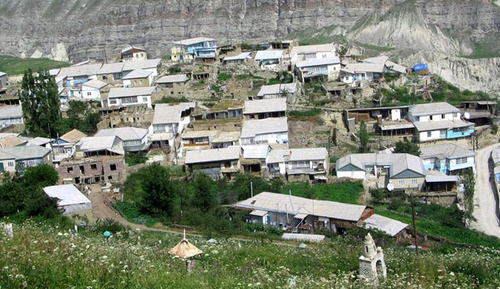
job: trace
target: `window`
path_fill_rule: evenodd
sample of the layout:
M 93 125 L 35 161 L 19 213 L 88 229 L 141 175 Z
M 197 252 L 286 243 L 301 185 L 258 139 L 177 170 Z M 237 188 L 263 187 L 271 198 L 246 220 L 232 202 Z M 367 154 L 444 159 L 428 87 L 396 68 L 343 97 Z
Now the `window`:
M 412 179 L 411 184 L 414 185 L 418 185 L 418 180 L 416 179 Z
M 91 164 L 91 170 L 97 170 L 97 165 L 95 164 Z
M 134 97 L 128 97 L 122 98 L 122 103 L 137 103 L 138 101 L 138 100 L 137 96 L 132 96 Z
M 73 167 L 68 167 L 67 169 L 67 173 L 73 173 Z
M 441 116 L 442 119 L 445 119 L 446 117 L 445 113 L 444 115 L 443 113 Z
M 143 98 L 143 102 L 146 103 L 148 102 L 148 99 L 145 95 Z
M 432 136 L 432 132 L 430 131 L 427 132 L 427 137 L 431 137 Z
M 405 180 L 401 180 L 403 179 L 399 180 L 399 184 L 400 186 L 404 186 L 405 184 Z
M 460 158 L 456 159 L 456 163 L 457 165 L 459 164 L 463 164 L 467 163 L 467 157 L 463 157 L 465 158 Z
M 11 161 L 9 162 L 8 163 L 9 168 L 10 167 L 14 167 L 14 163 L 15 162 Z
M 116 164 L 110 164 L 110 170 L 112 171 L 116 171 L 117 169 Z
M 87 96 L 91 96 L 93 94 L 91 92 L 87 92 Z
M 108 103 L 112 104 L 116 104 L 117 102 L 117 100 L 113 99 L 108 101 L 110 102 Z

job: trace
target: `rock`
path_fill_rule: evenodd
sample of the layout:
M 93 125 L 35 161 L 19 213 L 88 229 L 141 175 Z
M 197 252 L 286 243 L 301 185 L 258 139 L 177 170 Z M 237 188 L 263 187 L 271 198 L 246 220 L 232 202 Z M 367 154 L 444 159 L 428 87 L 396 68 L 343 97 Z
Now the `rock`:
M 302 244 L 299 244 L 298 248 L 301 249 L 306 249 L 307 247 L 308 246 L 304 243 L 300 243 Z
M 207 241 L 208 244 L 212 244 L 212 245 L 217 243 L 218 242 L 214 239 L 212 238 Z

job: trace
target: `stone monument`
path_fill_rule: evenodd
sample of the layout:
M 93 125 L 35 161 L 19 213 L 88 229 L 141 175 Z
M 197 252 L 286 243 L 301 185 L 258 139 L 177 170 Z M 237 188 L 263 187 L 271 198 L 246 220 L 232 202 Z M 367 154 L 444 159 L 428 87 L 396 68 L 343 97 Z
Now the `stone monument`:
M 364 243 L 363 254 L 359 258 L 359 275 L 362 280 L 367 283 L 370 283 L 376 286 L 379 284 L 380 275 L 385 279 L 387 276 L 387 271 L 385 263 L 383 251 L 381 247 L 376 247 L 375 243 L 369 232 L 365 238 Z

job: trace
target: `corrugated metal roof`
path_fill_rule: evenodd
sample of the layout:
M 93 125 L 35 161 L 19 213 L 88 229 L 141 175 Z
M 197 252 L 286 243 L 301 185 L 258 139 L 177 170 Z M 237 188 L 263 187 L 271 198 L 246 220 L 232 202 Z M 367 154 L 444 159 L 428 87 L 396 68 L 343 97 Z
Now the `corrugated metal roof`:
M 433 103 L 421 104 L 411 105 L 409 109 L 409 114 L 413 116 L 421 116 L 438 114 L 455 113 L 459 113 L 460 111 L 458 108 L 448 103 L 444 102 L 436 102 L 438 103 Z
M 156 83 L 162 84 L 165 83 L 177 83 L 186 82 L 190 79 L 186 76 L 187 75 L 181 74 L 177 75 L 170 75 L 164 76 L 155 81 L 157 82 Z
M 69 143 L 76 143 L 82 138 L 87 136 L 87 135 L 80 131 L 76 129 L 73 129 L 62 136 L 59 138 Z
M 269 145 L 244 145 L 246 146 L 242 146 L 243 156 L 243 158 L 248 159 L 266 159 L 269 153 Z
M 120 73 L 123 69 L 124 63 L 106 63 L 105 65 L 104 63 L 98 72 L 99 75 L 106 74 Z
M 399 221 L 388 218 L 377 214 L 374 214 L 365 220 L 365 227 L 372 229 L 377 229 L 382 231 L 393 237 L 403 230 L 408 227 L 408 225 Z
M 298 54 L 316 53 L 321 52 L 335 52 L 336 50 L 335 45 L 334 47 L 333 43 L 328 43 L 330 44 L 326 44 L 308 45 L 294 46 L 291 50 L 290 55 Z
M 315 160 L 325 160 L 328 156 L 328 152 L 326 148 L 322 147 L 318 148 L 304 148 L 290 149 L 289 156 L 289 160 L 292 161 Z
M 455 158 L 462 157 L 475 156 L 475 153 L 471 150 L 462 146 L 458 145 L 454 143 L 446 143 L 430 146 L 424 146 L 420 147 L 421 154 L 420 157 L 424 159 L 431 158 Z
M 137 50 L 146 51 L 145 49 L 138 47 L 130 45 L 121 50 L 121 52 L 122 54 L 127 52 L 131 50 Z
M 309 234 L 287 233 L 284 233 L 282 236 L 282 239 L 287 240 L 301 241 L 312 242 L 320 242 L 324 240 L 325 239 L 325 235 Z
M 289 150 L 285 149 L 272 149 L 266 161 L 267 164 L 279 163 L 283 163 L 285 159 L 286 158 L 284 157 L 289 155 Z
M 116 136 L 97 136 L 93 137 L 82 137 L 78 143 L 79 150 L 84 151 L 89 151 L 110 150 L 114 150 L 113 146 L 117 138 L 120 139 Z
M 186 46 L 195 44 L 208 41 L 215 41 L 215 39 L 206 37 L 195 37 L 197 38 L 193 38 L 185 39 L 173 42 L 173 44 L 178 45 L 186 45 Z
M 345 66 L 344 70 L 345 70 L 356 73 L 372 72 L 377 73 L 383 73 L 385 64 L 381 63 L 349 63 Z
M 257 95 L 259 97 L 264 97 L 265 95 L 269 95 L 280 94 L 285 91 L 291 94 L 295 94 L 296 92 L 296 87 L 297 87 L 296 83 L 289 83 L 285 84 L 265 85 L 262 86 Z
M 250 52 L 244 52 L 234 56 L 230 56 L 224 57 L 223 61 L 243 60 L 250 59 L 251 59 Z
M 473 125 L 473 123 L 466 122 L 462 120 L 458 119 L 456 120 L 450 120 L 430 121 L 414 122 L 413 124 L 418 131 L 426 131 L 433 130 L 448 129 L 466 127 Z
M 186 102 L 188 103 L 170 104 L 155 104 L 155 110 L 153 120 L 153 124 L 162 124 L 177 123 L 181 121 L 181 116 L 182 112 L 190 109 L 194 109 L 196 103 L 192 102 Z
M 17 147 L 5 148 L 0 148 L 0 152 L 15 157 L 16 160 L 21 160 L 38 159 L 43 158 L 49 154 L 50 153 L 50 149 L 44 147 L 38 146 L 15 146 Z
M 147 134 L 148 130 L 143 128 L 129 127 L 118 127 L 120 128 L 105 129 L 98 131 L 95 135 L 95 137 L 117 136 L 124 141 L 138 140 L 142 140 Z
M 283 57 L 283 50 L 260 50 L 262 51 L 257 51 L 255 58 L 255 60 L 265 60 L 282 59 Z
M 213 137 L 217 136 L 220 132 L 219 130 L 187 130 L 182 133 L 182 139 L 198 138 L 203 137 Z
M 316 59 L 301 61 L 297 62 L 296 65 L 297 67 L 302 68 L 308 67 L 321 66 L 329 65 L 340 64 L 340 59 L 337 57 L 333 58 L 326 58 Z
M 239 202 L 234 205 L 235 207 L 281 213 L 288 213 L 292 215 L 301 214 L 314 215 L 312 216 L 324 217 L 342 220 L 346 220 L 355 222 L 359 221 L 366 207 L 367 206 L 340 203 L 336 202 L 315 200 L 275 193 L 267 192 L 263 192 L 253 197 Z
M 7 119 L 14 118 L 18 118 L 23 116 L 22 109 L 21 105 L 3 105 L 1 106 L 0 107 L 0 119 Z
M 77 204 L 91 203 L 91 201 L 86 197 L 72 184 L 67 184 L 65 185 L 60 185 L 50 186 L 43 188 L 44 192 L 50 197 L 59 199 L 58 204 L 60 206 L 72 205 Z
M 363 59 L 362 62 L 367 63 L 385 64 L 388 61 L 389 57 L 387 56 L 382 55 L 380 56 L 374 57 Z
M 266 215 L 267 214 L 269 213 L 267 211 L 257 210 L 252 210 L 254 211 L 250 212 L 250 215 L 256 216 L 260 216 L 261 217 Z
M 244 114 L 266 113 L 267 112 L 285 112 L 287 108 L 286 98 L 275 98 L 273 99 L 267 99 L 253 100 L 245 101 L 244 108 Z
M 413 155 L 400 153 L 392 154 L 363 153 L 365 154 L 351 154 L 338 159 L 336 165 L 336 169 L 339 170 L 350 164 L 364 171 L 366 166 L 390 166 L 390 178 L 406 170 L 410 170 L 425 177 L 426 173 L 422 160 L 418 157 Z
M 65 67 L 61 68 L 57 76 L 62 78 L 67 77 L 86 76 L 97 75 L 101 69 L 102 63 L 97 63 L 99 64 L 90 64 L 76 65 L 68 67 Z
M 253 137 L 257 135 L 284 132 L 288 132 L 288 126 L 286 117 L 279 118 L 271 118 L 256 120 L 246 120 L 243 122 L 241 136 L 242 138 L 249 137 Z
M 122 78 L 124 80 L 131 79 L 146 78 L 148 77 L 153 73 L 150 71 L 139 68 L 137 69 L 135 69 L 131 72 L 126 75 Z
M 82 86 L 85 86 L 94 88 L 101 89 L 109 84 L 98 80 L 91 80 L 82 84 Z
M 241 149 L 237 146 L 231 146 L 226 148 L 216 149 L 200 150 L 186 151 L 186 155 L 185 162 L 187 164 L 206 163 L 211 162 L 215 162 L 231 160 L 235 160 L 239 159 Z
M 148 87 L 132 87 L 128 88 L 116 87 L 111 88 L 109 94 L 108 93 L 108 98 L 118 98 L 125 97 L 138 96 L 142 96 L 151 95 L 157 87 L 150 86 Z
M 7 136 L 0 139 L 0 148 L 4 148 L 13 147 L 26 144 L 27 142 L 27 140 L 21 138 L 16 136 Z
M 131 71 L 137 69 L 147 69 L 156 68 L 160 65 L 161 61 L 161 59 L 146 59 L 144 60 L 137 60 L 124 62 L 123 71 Z
M 405 73 L 407 72 L 407 68 L 403 66 L 398 64 L 391 61 L 387 61 L 385 65 L 388 69 L 401 73 Z
M 427 183 L 442 182 L 455 182 L 455 183 L 459 182 L 459 180 L 458 176 L 454 175 L 446 175 L 438 171 L 428 171 L 428 173 L 426 177 L 425 176 L 425 180 Z

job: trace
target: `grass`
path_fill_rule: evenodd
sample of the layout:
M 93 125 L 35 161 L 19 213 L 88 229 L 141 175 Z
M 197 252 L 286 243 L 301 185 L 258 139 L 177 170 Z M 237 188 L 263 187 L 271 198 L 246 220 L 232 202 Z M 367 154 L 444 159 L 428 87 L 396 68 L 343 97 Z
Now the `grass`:
M 114 206 L 128 221 L 139 224 L 143 224 L 149 227 L 153 227 L 157 222 L 154 218 L 148 215 L 143 214 L 139 211 L 137 207 L 128 202 L 115 202 Z
M 178 258 L 170 257 L 168 251 L 181 240 L 182 236 L 155 232 L 117 230 L 109 240 L 103 240 L 102 230 L 107 228 L 108 224 L 92 225 L 76 233 L 52 226 L 30 222 L 14 226 L 14 240 L 0 239 L 0 285 L 7 288 L 205 288 L 368 288 L 357 279 L 358 261 L 362 248 L 362 239 L 348 233 L 345 237 L 335 237 L 318 244 L 308 244 L 307 249 L 297 249 L 298 243 L 272 240 L 216 239 L 217 244 L 209 244 L 205 236 L 188 236 L 189 241 L 203 251 L 203 256 L 195 258 L 195 265 L 191 274 L 187 274 L 185 262 Z M 381 280 L 380 288 L 496 288 L 500 285 L 498 255 L 479 250 L 456 249 L 421 252 L 417 263 L 413 252 L 404 248 L 384 243 L 383 247 L 388 271 L 388 280 Z
M 219 73 L 218 76 L 218 80 L 220 81 L 224 81 L 232 78 L 232 74 L 230 73 Z
M 363 190 L 363 186 L 361 182 L 352 182 L 354 183 L 344 182 L 345 183 L 325 184 L 316 184 L 311 186 L 307 183 L 289 183 L 284 186 L 281 193 L 288 194 L 290 189 L 292 194 L 292 195 L 301 197 L 346 203 L 357 204 L 357 201 L 360 195 Z
M 386 52 L 391 51 L 395 49 L 394 47 L 390 47 L 380 46 L 369 44 L 364 43 L 356 41 L 354 41 L 355 44 L 366 49 L 381 52 Z
M 28 69 L 35 71 L 49 70 L 50 69 L 65 67 L 70 65 L 70 63 L 61 61 L 57 61 L 46 58 L 23 58 L 12 56 L 4 55 L 0 55 L 0 71 L 5 72 L 10 75 L 22 74 Z
M 289 112 L 289 116 L 297 118 L 304 117 L 310 117 L 317 116 L 321 113 L 321 109 L 317 108 L 314 108 L 312 109 L 300 111 L 291 111 Z
M 155 103 L 174 103 L 189 102 L 189 99 L 188 99 L 184 96 L 177 97 L 165 96 L 159 100 Z
M 127 152 L 125 155 L 125 161 L 129 166 L 133 166 L 138 164 L 142 164 L 146 162 L 149 159 L 145 156 L 147 155 L 143 152 L 132 153 L 128 152 Z
M 332 35 L 336 27 L 335 24 L 327 27 L 319 29 L 311 29 L 294 32 L 290 33 L 286 38 L 293 39 L 297 39 L 299 45 L 306 45 L 333 43 L 334 41 L 343 43 L 346 42 L 346 38 L 338 35 Z

